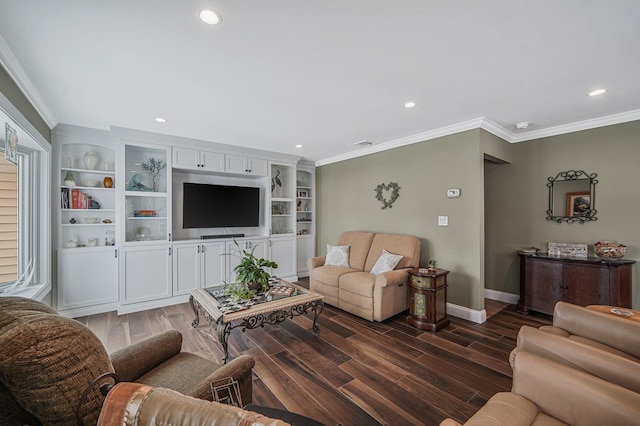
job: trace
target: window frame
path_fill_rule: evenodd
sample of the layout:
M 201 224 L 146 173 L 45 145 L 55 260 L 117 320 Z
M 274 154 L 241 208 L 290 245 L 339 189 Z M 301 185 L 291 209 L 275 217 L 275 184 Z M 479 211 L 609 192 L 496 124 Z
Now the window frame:
M 52 244 L 51 217 L 51 179 L 52 149 L 51 145 L 35 128 L 8 100 L 4 95 L 0 92 L 0 123 L 8 122 L 18 133 L 19 139 L 18 152 L 20 165 L 18 169 L 19 195 L 18 213 L 19 217 L 18 241 L 18 254 L 19 276 L 27 267 L 31 256 L 35 258 L 35 270 L 31 285 L 25 290 L 10 294 L 5 296 L 20 296 L 41 301 L 48 297 L 51 303 L 52 276 L 51 269 Z M 0 139 L 4 154 L 4 125 L 1 126 Z

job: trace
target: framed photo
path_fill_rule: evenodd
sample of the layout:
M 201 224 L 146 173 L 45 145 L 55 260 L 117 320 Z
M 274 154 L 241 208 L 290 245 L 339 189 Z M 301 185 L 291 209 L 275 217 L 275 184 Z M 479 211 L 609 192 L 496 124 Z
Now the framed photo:
M 587 215 L 591 208 L 591 203 L 590 192 L 586 191 L 584 192 L 572 192 L 566 194 L 566 215 L 570 217 Z
M 308 198 L 308 192 L 306 191 L 298 191 L 297 197 L 300 198 Z
M 6 160 L 14 164 L 17 164 L 17 154 L 18 136 L 17 131 L 10 126 L 9 123 L 5 123 L 5 156 Z

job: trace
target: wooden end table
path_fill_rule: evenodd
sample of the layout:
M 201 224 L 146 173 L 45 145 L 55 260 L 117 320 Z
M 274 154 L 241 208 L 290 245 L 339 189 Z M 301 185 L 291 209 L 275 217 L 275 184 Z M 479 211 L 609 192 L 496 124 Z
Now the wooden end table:
M 417 328 L 430 331 L 435 332 L 449 325 L 450 321 L 446 313 L 446 299 L 447 277 L 449 271 L 441 269 L 414 268 L 409 270 L 409 315 L 407 318 L 408 323 Z
M 233 312 L 223 313 L 220 302 L 215 296 L 221 293 L 222 286 L 192 290 L 189 300 L 190 304 L 195 314 L 195 318 L 191 325 L 195 328 L 199 325 L 200 314 L 208 321 L 214 330 L 223 349 L 224 353 L 223 364 L 227 362 L 229 357 L 228 348 L 228 337 L 232 329 L 242 327 L 243 332 L 247 329 L 254 329 L 268 324 L 275 325 L 295 316 L 306 314 L 310 310 L 314 313 L 313 324 L 313 330 L 317 336 L 320 331 L 317 325 L 317 320 L 324 307 L 323 302 L 324 296 L 289 282 L 282 281 L 282 283 L 295 288 L 298 294 L 284 298 L 257 303 L 250 307 Z

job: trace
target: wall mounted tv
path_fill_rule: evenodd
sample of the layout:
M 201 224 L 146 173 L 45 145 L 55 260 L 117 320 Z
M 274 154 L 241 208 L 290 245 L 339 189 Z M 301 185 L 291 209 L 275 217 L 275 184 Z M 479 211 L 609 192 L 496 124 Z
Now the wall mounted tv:
M 183 228 L 212 228 L 235 227 L 254 227 L 259 226 L 260 196 L 260 187 L 246 187 L 223 185 L 193 183 L 183 182 Z

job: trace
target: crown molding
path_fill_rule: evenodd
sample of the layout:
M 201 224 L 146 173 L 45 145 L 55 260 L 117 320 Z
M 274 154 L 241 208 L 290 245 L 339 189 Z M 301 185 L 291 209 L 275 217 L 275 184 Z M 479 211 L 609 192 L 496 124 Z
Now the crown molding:
M 378 144 L 362 149 L 316 161 L 316 167 L 330 164 L 371 154 L 411 144 L 425 141 L 473 129 L 479 128 L 491 133 L 510 143 L 515 143 L 529 141 L 569 133 L 586 130 L 633 121 L 640 120 L 640 109 L 630 111 L 587 120 L 526 132 L 517 134 L 485 117 L 478 118 L 401 138 L 387 142 Z
M 576 122 L 546 128 L 515 135 L 510 142 L 514 143 L 527 141 L 586 130 L 633 121 L 640 120 L 640 109 L 630 111 Z
M 53 129 L 59 122 L 48 107 L 31 81 L 26 72 L 3 37 L 0 34 L 0 64 L 7 72 L 27 99 L 42 118 L 50 129 Z

